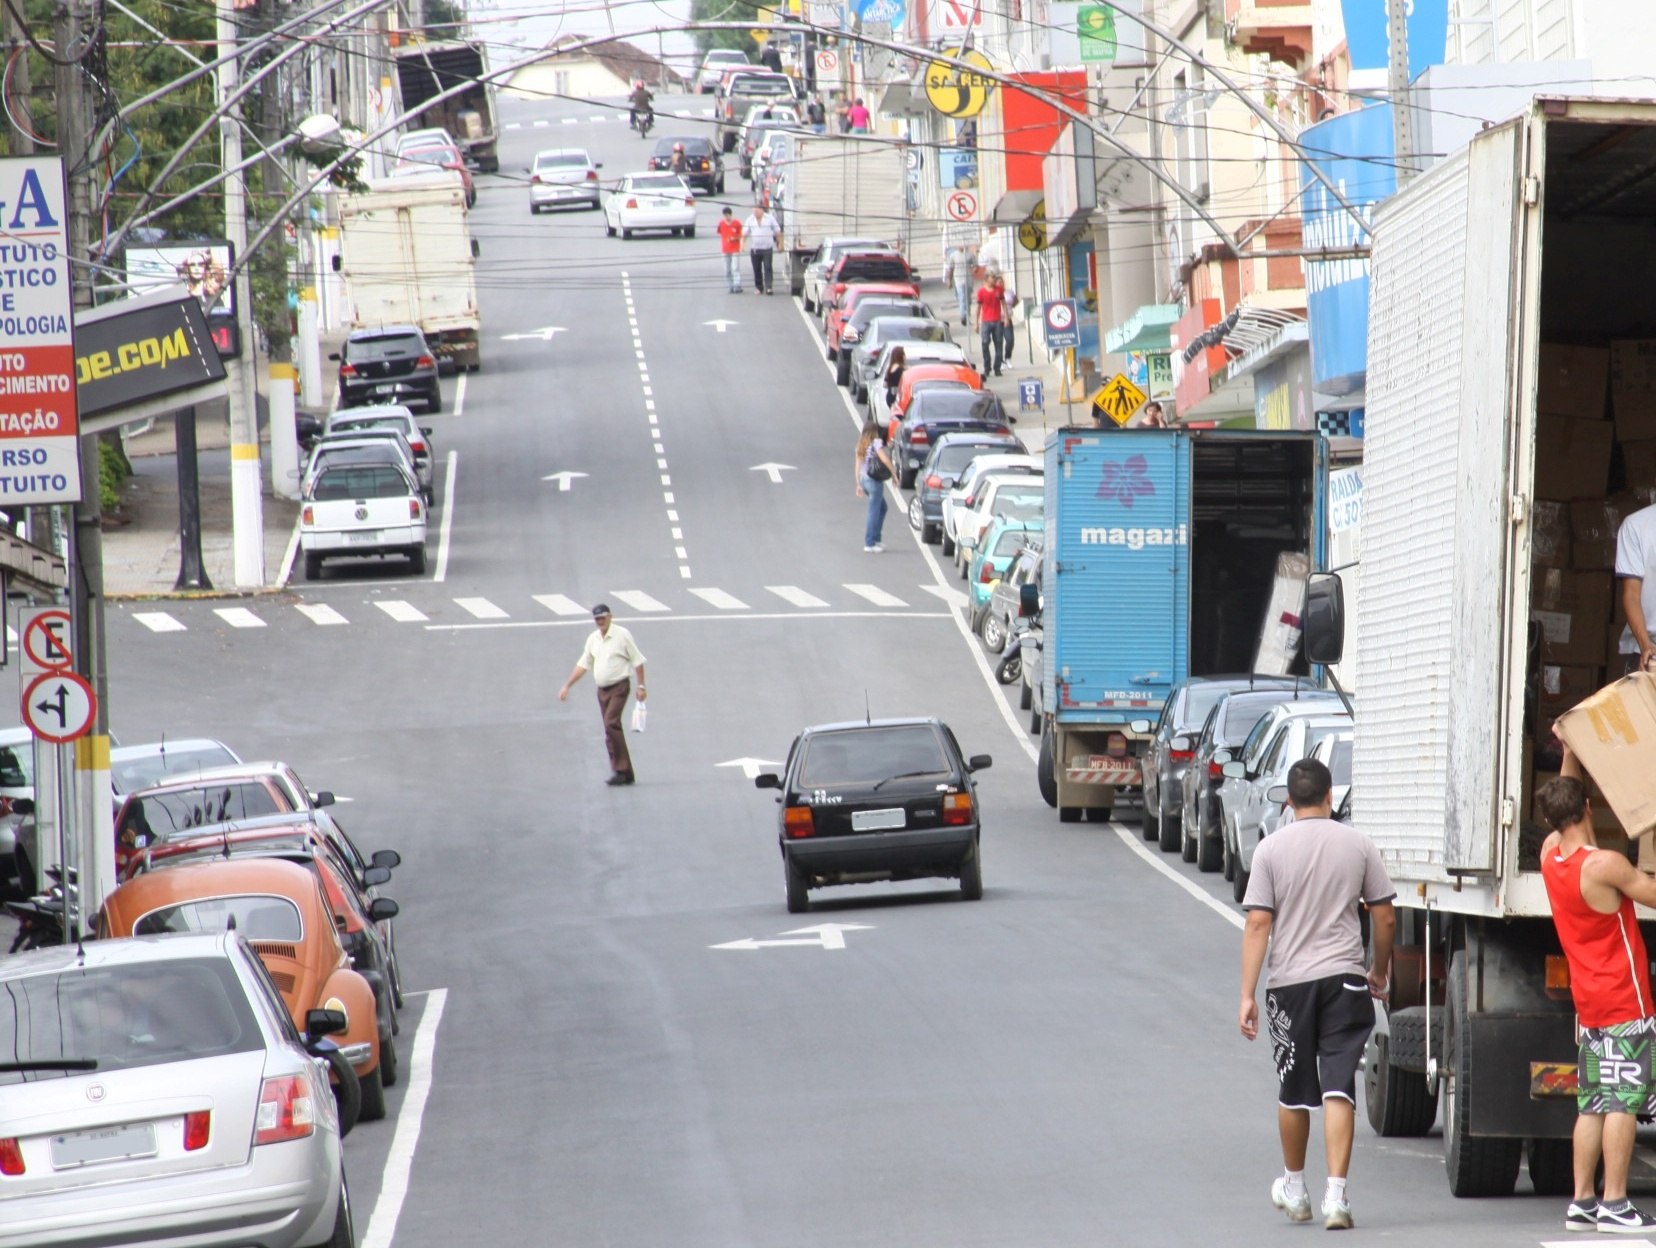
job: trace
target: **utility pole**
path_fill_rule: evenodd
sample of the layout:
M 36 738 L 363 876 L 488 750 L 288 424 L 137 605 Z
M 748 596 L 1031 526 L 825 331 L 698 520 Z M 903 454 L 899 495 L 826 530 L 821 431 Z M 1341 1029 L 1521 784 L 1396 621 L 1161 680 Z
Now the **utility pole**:
M 78 439 L 83 500 L 74 506 L 69 549 L 69 596 L 74 635 L 73 665 L 95 692 L 96 710 L 90 732 L 74 742 L 73 785 L 55 810 L 60 827 L 69 829 L 75 840 L 64 837 L 78 871 L 80 904 L 76 923 L 65 926 L 85 928 L 85 915 L 94 911 L 115 884 L 113 839 L 110 826 L 109 723 L 108 685 L 104 636 L 99 439 L 83 435 Z M 90 90 L 93 78 L 106 73 L 97 0 L 61 0 L 54 15 L 54 39 L 60 63 L 54 69 L 59 152 L 64 162 L 68 186 L 68 235 L 75 312 L 90 309 L 93 301 L 91 259 L 93 158 L 90 149 L 93 120 Z M 89 31 L 96 31 L 96 46 L 88 49 L 84 42 Z
M 1410 99 L 1407 17 L 1408 0 L 1386 0 L 1388 25 L 1388 89 L 1392 110 L 1395 174 L 1398 188 L 1402 189 L 1416 172 Z
M 244 256 L 247 241 L 245 172 L 239 169 L 243 158 L 240 102 L 228 99 L 237 89 L 240 72 L 233 54 L 237 47 L 236 7 L 232 0 L 216 0 L 218 55 L 227 58 L 216 71 L 223 166 L 234 171 L 224 183 L 226 233 L 237 269 L 233 287 L 233 303 L 243 350 L 237 358 L 225 360 L 229 397 L 234 580 L 238 587 L 257 588 L 264 584 L 263 516 L 254 364 L 257 347 L 251 324 L 252 302 L 251 280 Z

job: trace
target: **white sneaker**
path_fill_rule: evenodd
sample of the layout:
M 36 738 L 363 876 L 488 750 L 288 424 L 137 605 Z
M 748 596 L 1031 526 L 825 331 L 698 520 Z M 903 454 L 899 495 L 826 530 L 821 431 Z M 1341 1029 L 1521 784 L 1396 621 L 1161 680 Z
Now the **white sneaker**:
M 1271 1198 L 1273 1205 L 1284 1212 L 1291 1222 L 1307 1222 L 1311 1220 L 1312 1212 L 1308 1191 L 1302 1190 L 1297 1197 L 1290 1199 L 1285 1190 L 1286 1179 L 1279 1175 L 1273 1182 L 1271 1190 Z
M 1325 1200 L 1321 1208 L 1324 1218 L 1325 1230 L 1351 1229 L 1354 1225 L 1351 1208 L 1346 1200 Z
M 866 548 L 867 551 L 871 553 L 883 553 L 884 548 L 882 544 L 877 543 Z

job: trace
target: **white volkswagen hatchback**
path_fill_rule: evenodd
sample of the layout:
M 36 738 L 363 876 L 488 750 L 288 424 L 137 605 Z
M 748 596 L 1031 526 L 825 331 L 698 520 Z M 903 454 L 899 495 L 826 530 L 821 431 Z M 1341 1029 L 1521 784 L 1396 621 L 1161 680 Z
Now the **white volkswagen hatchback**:
M 645 172 L 626 175 L 604 202 L 606 233 L 612 237 L 618 233 L 624 238 L 631 238 L 636 230 L 664 230 L 671 234 L 694 237 L 696 232 L 696 201 L 690 187 L 679 175 L 666 172 Z

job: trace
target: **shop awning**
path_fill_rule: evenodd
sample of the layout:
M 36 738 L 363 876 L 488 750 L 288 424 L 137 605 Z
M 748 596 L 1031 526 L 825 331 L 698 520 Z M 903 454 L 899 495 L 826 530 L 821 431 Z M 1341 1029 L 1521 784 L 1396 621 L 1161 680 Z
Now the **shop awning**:
M 998 201 L 989 219 L 993 223 L 1001 225 L 1019 225 L 1029 218 L 1032 211 L 1044 201 L 1044 190 L 1008 190 Z
M 1309 327 L 1303 319 L 1274 319 L 1293 315 L 1252 308 L 1255 315 L 1241 321 L 1224 342 L 1228 350 L 1242 349 L 1240 354 L 1234 355 L 1226 371 L 1226 377 L 1239 378 L 1246 377 L 1286 353 L 1300 347 L 1309 347 Z
M 1109 330 L 1106 335 L 1106 351 L 1113 353 L 1140 352 L 1166 352 L 1171 349 L 1170 331 L 1181 315 L 1180 305 L 1152 305 L 1142 306 L 1123 323 Z

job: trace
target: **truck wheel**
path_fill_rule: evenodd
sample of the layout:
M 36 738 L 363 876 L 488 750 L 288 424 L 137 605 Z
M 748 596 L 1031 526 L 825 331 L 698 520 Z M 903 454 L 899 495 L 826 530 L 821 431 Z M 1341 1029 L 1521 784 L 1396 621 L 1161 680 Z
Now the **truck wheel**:
M 783 858 L 785 875 L 786 905 L 788 913 L 793 914 L 805 913 L 808 909 L 808 887 L 804 873 L 794 866 L 784 854 Z
M 1050 726 L 1046 726 L 1042 732 L 1037 763 L 1037 776 L 1039 792 L 1042 798 L 1049 807 L 1058 807 L 1055 771 L 1055 750 L 1054 735 Z
M 1110 807 L 1088 807 L 1085 811 L 1085 817 L 1088 822 L 1097 823 L 1109 823 L 1114 809 Z
M 1205 873 L 1216 873 L 1222 868 L 1222 843 L 1211 837 L 1203 835 L 1199 832 L 1195 843 L 1195 858 L 1198 871 Z
M 1083 807 L 1061 806 L 1058 808 L 1060 823 L 1075 823 L 1081 820 Z
M 1389 1036 L 1377 1035 L 1364 1073 L 1366 1110 L 1370 1125 L 1378 1135 L 1389 1138 L 1420 1137 L 1429 1132 L 1437 1117 L 1437 1097 L 1421 1071 L 1406 1069 L 1395 1063 L 1400 1059 L 1417 1066 L 1424 1065 L 1426 1028 L 1424 1011 L 1400 1010 L 1391 1013 Z
M 1533 1187 L 1537 1195 L 1561 1196 L 1574 1194 L 1573 1148 L 1571 1139 L 1531 1138 L 1526 1145 L 1528 1172 Z
M 1458 1197 L 1508 1196 L 1514 1191 L 1522 1155 L 1523 1140 L 1473 1136 L 1470 1131 L 1470 1110 L 1479 1095 L 1489 1095 L 1479 1085 L 1465 1038 L 1469 1025 L 1465 953 L 1456 953 L 1450 968 L 1443 1048 L 1446 1079 L 1443 1086 L 1445 1162 L 1451 1193 Z
M 982 900 L 983 892 L 980 852 L 979 844 L 975 842 L 961 865 L 959 877 L 962 899 L 968 901 Z

